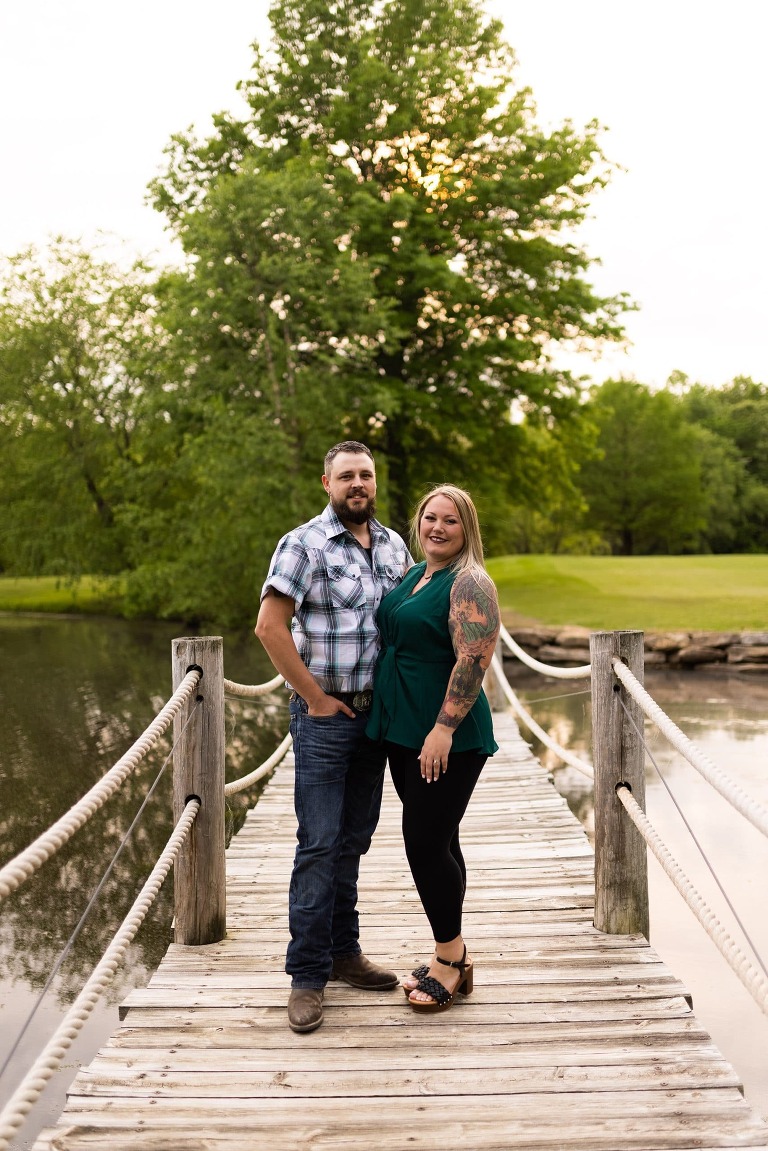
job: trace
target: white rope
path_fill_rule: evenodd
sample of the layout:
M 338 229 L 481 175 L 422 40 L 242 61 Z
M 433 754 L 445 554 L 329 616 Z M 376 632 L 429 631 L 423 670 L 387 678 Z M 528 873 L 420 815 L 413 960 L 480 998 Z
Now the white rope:
M 592 779 L 594 775 L 593 767 L 556 743 L 533 719 L 525 709 L 510 685 L 503 670 L 503 665 L 495 653 L 491 664 L 507 700 L 532 733 L 564 762 L 569 764 Z
M 502 623 L 500 630 L 500 637 L 512 653 L 522 662 L 535 671 L 557 678 L 568 679 L 591 677 L 591 664 L 582 665 L 575 667 L 567 668 L 550 665 L 538 661 L 523 650 L 510 635 Z
M 224 678 L 224 687 L 225 691 L 232 695 L 245 698 L 255 698 L 273 692 L 277 689 L 285 684 L 285 677 L 279 674 L 272 679 L 264 683 L 255 685 L 243 685 Z
M 631 696 L 640 706 L 647 717 L 651 719 L 673 745 L 727 801 L 765 835 L 768 836 L 768 810 L 745 792 L 705 755 L 674 723 L 648 693 L 629 669 L 619 659 L 613 659 L 612 664 L 614 673 L 621 681 Z
M 268 759 L 263 762 L 260 766 L 247 775 L 225 785 L 224 790 L 225 796 L 230 796 L 244 790 L 265 776 L 284 758 L 292 743 L 292 738 L 289 732 L 284 738 L 280 744 Z
M 202 674 L 198 670 L 189 671 L 172 696 L 154 720 L 121 758 L 84 797 L 27 848 L 0 869 L 0 900 L 5 898 L 15 890 L 72 837 L 121 785 L 165 731 L 191 694 L 195 691 Z
M 768 1015 L 768 981 L 751 963 L 730 937 L 714 914 L 696 890 L 668 850 L 627 787 L 622 785 L 616 789 L 618 798 L 666 873 L 715 944 L 763 1012 Z
M 200 808 L 200 800 L 194 799 L 188 803 L 165 848 L 129 912 L 100 961 L 62 1021 L 57 1030 L 0 1114 L 0 1151 L 5 1151 L 48 1082 L 61 1065 L 64 1056 L 94 1008 L 105 988 L 112 979 L 138 929 L 157 895 Z

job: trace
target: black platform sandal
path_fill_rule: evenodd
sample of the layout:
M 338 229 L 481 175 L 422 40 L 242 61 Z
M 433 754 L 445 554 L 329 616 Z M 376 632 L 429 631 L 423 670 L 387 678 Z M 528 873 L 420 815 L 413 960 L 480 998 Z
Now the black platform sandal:
M 417 985 L 412 987 L 401 984 L 402 988 L 406 997 L 409 998 L 412 992 L 418 989 L 418 981 L 428 976 L 430 968 L 428 964 L 421 964 L 411 972 L 411 976 L 417 980 Z M 472 991 L 473 985 L 472 977 L 466 981 L 469 989 L 466 992 L 459 988 L 460 993 L 468 994 Z M 468 975 L 473 971 L 473 961 L 471 958 L 465 965 L 465 970 Z M 462 988 L 464 987 L 464 983 L 462 983 Z M 439 958 L 435 955 L 435 959 Z M 440 962 L 447 962 L 442 960 Z
M 453 1003 L 457 994 L 469 995 L 473 989 L 473 963 L 466 961 L 467 950 L 465 944 L 463 956 L 461 961 L 449 961 L 436 955 L 437 962 L 460 971 L 459 982 L 454 992 L 450 992 L 437 980 L 427 975 L 420 978 L 417 988 L 413 989 L 423 992 L 431 997 L 431 1001 L 424 1001 L 408 999 L 409 1005 L 416 1011 L 432 1013 L 447 1010 Z

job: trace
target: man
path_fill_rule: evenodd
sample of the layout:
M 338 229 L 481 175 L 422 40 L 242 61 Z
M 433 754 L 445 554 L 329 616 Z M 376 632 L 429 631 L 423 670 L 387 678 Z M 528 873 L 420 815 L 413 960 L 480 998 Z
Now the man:
M 360 952 L 357 886 L 360 858 L 368 849 L 379 817 L 385 764 L 384 750 L 364 737 L 379 642 L 374 615 L 383 596 L 399 583 L 412 560 L 401 537 L 375 520 L 375 465 L 369 448 L 356 441 L 344 441 L 327 452 L 322 480 L 330 501 L 324 512 L 282 537 L 276 549 L 262 593 L 256 631 L 272 662 L 292 690 L 290 706 L 295 768 L 295 808 L 298 822 L 297 843 L 289 894 L 290 937 L 285 968 L 293 980 L 288 1005 L 288 1024 L 296 1032 L 312 1031 L 323 1022 L 323 991 L 328 980 L 342 979 L 354 987 L 384 991 L 398 986 L 398 976 L 375 965 Z

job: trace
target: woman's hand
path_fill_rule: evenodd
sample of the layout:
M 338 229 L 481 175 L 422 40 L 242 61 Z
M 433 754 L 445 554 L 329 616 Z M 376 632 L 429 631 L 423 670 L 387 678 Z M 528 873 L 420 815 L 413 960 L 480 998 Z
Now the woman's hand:
M 437 781 L 442 773 L 447 771 L 449 754 L 452 746 L 453 732 L 450 728 L 438 723 L 427 736 L 425 740 L 419 756 L 421 775 L 428 782 Z

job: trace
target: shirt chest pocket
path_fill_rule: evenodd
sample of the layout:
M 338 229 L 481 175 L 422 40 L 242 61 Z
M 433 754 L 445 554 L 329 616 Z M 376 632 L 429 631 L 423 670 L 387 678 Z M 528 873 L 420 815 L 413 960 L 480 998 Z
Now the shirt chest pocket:
M 376 573 L 378 581 L 384 594 L 388 593 L 400 582 L 403 571 L 403 564 L 395 562 L 386 562 L 379 565 Z
M 364 609 L 366 604 L 366 595 L 360 576 L 350 574 L 348 567 L 329 567 L 327 573 L 330 598 L 333 606 L 342 609 Z

